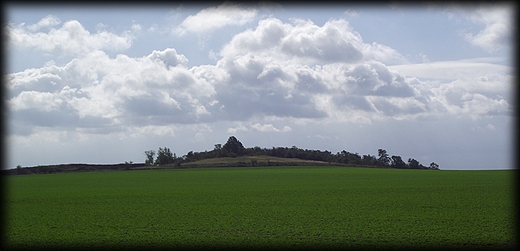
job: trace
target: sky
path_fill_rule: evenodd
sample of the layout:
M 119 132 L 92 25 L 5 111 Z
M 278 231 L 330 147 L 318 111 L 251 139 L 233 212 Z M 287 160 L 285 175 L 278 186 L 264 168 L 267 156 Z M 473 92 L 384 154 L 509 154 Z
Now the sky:
M 167 147 L 178 156 L 213 149 L 215 144 L 224 144 L 230 136 L 235 136 L 246 147 L 286 147 L 377 155 L 380 148 L 389 154 L 414 159 L 427 166 L 434 161 L 443 170 L 513 169 L 514 83 L 514 3 L 478 5 L 325 4 L 291 5 L 265 2 L 247 4 L 231 2 L 218 3 L 143 5 L 25 5 L 8 4 L 4 5 L 5 71 L 5 168 L 72 163 L 108 164 L 128 161 L 145 162 L 144 151 Z

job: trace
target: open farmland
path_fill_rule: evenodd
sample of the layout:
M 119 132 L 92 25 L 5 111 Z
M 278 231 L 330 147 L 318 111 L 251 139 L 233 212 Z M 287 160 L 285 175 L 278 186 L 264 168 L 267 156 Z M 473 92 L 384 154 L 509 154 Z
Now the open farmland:
M 255 168 L 181 169 L 72 173 L 13 176 L 6 177 L 5 219 L 5 245 L 9 248 L 45 248 L 49 247 L 122 248 L 143 247 L 147 249 L 173 246 L 186 248 L 211 247 L 268 248 L 371 248 L 375 247 L 426 248 L 511 249 L 516 243 L 514 212 L 514 171 L 433 171 L 369 168 L 327 167 L 259 167 Z

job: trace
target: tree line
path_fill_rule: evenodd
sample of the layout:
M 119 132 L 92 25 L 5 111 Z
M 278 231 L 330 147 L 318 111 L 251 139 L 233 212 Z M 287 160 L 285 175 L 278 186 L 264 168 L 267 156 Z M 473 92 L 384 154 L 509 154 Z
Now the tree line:
M 335 154 L 329 151 L 301 149 L 295 146 L 289 147 L 283 147 L 261 148 L 257 146 L 249 148 L 245 148 L 241 142 L 235 137 L 231 136 L 224 145 L 220 144 L 215 144 L 214 149 L 210 151 L 198 152 L 189 151 L 186 155 L 179 157 L 167 147 L 161 148 L 156 152 L 152 149 L 144 152 L 146 156 L 145 165 L 159 165 L 174 164 L 178 166 L 182 163 L 186 163 L 211 158 L 227 157 L 250 156 L 256 156 L 260 155 L 287 158 L 296 158 L 306 160 L 322 161 L 330 163 L 337 163 L 349 165 L 398 168 L 409 169 L 428 169 L 439 170 L 439 165 L 432 161 L 429 166 L 424 166 L 416 160 L 410 157 L 406 163 L 400 156 L 396 155 L 390 156 L 385 149 L 378 149 L 378 156 L 370 155 L 361 155 L 343 150 Z

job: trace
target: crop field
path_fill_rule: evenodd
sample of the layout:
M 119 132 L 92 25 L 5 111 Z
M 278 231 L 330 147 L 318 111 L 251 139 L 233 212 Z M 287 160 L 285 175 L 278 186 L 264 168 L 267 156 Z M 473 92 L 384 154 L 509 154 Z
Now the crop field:
M 10 249 L 61 248 L 144 248 L 148 249 L 169 247 L 188 248 L 306 249 L 311 248 L 415 248 L 494 249 L 511 249 L 517 246 L 514 186 L 514 170 L 492 171 L 439 171 L 338 167 L 259 167 L 255 168 L 206 168 L 72 173 L 12 176 L 5 177 L 5 204 L 4 245 Z

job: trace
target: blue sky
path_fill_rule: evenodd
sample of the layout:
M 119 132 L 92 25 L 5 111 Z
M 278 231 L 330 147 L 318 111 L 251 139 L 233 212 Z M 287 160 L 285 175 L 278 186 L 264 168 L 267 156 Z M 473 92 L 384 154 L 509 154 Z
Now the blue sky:
M 144 162 L 144 151 L 167 147 L 181 157 L 189 151 L 212 150 L 214 144 L 223 143 L 233 134 L 247 147 L 265 147 L 282 146 L 377 155 L 377 149 L 382 148 L 405 159 L 414 158 L 426 166 L 434 160 L 443 169 L 512 169 L 513 87 L 513 5 L 322 5 L 242 4 L 227 2 L 220 4 L 182 4 L 139 6 L 125 5 L 48 6 L 5 5 L 7 44 L 7 167 L 65 163 L 120 163 L 125 161 Z

